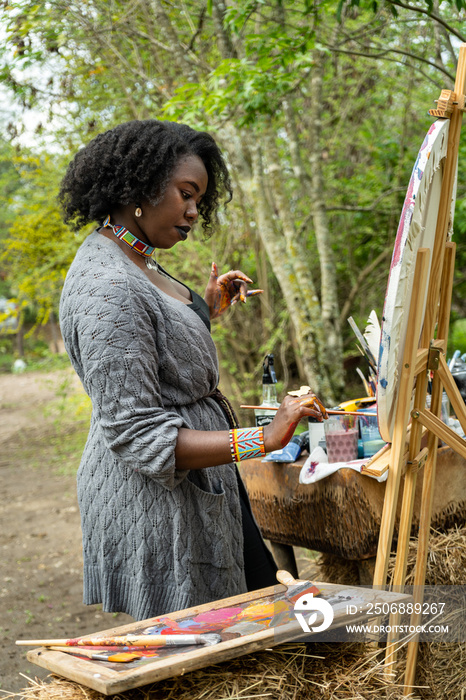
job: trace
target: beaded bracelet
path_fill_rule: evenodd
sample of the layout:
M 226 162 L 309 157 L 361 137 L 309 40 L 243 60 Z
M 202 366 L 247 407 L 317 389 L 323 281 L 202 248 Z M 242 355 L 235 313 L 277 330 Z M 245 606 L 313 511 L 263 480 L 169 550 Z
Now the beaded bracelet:
M 261 427 L 254 428 L 232 429 L 229 431 L 230 437 L 230 445 L 232 460 L 236 462 L 256 457 L 262 456 L 266 454 L 264 445 L 263 428 Z

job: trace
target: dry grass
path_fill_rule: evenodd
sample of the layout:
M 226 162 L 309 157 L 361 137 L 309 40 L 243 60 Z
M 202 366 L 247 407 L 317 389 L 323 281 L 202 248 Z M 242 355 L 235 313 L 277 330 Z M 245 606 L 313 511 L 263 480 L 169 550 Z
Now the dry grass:
M 465 585 L 466 557 L 466 527 L 456 526 L 444 532 L 432 531 L 429 542 L 426 575 L 426 585 Z M 418 542 L 417 539 L 411 541 L 408 557 L 406 582 L 409 586 L 414 580 L 414 567 L 417 554 Z M 389 576 L 393 574 L 394 566 L 393 557 L 389 569 Z
M 381 698 L 396 700 L 401 697 L 401 687 L 398 683 L 388 684 L 382 677 L 383 650 L 367 650 L 362 644 L 344 644 L 286 645 L 212 666 L 186 675 L 113 696 L 114 700 L 218 700 L 243 700 L 263 698 L 286 700 L 314 700 L 319 697 L 328 700 L 377 700 Z M 75 683 L 52 677 L 51 682 L 31 682 L 30 687 L 18 694 L 5 696 L 11 698 L 23 698 L 29 700 L 104 700 L 105 696 Z
M 115 700 L 244 700 L 263 698 L 278 700 L 396 700 L 402 698 L 403 651 L 399 656 L 401 660 L 394 682 L 388 683 L 383 677 L 384 650 L 376 648 L 373 644 L 339 643 L 335 644 L 288 644 L 226 662 L 142 688 L 111 696 Z M 466 646 L 459 644 L 423 643 L 419 649 L 417 688 L 412 697 L 428 700 L 459 700 L 466 696 Z M 466 569 L 466 528 L 455 528 L 445 533 L 433 533 L 431 539 L 426 583 L 432 585 L 464 584 L 464 573 Z M 28 687 L 20 693 L 6 695 L 3 699 L 46 700 L 104 700 L 105 696 L 72 682 L 62 680 L 52 676 L 48 683 L 31 681 Z M 415 541 L 409 555 L 408 578 L 412 575 L 417 543 Z
M 424 697 L 446 700 L 463 700 L 466 696 L 466 644 L 452 644 L 433 642 L 420 644 L 417 672 L 417 676 L 421 683 L 431 688 L 432 694 Z M 464 586 L 466 582 L 466 527 L 455 527 L 443 532 L 432 531 L 430 539 L 426 575 L 426 584 L 432 586 Z M 414 580 L 414 567 L 417 553 L 418 541 L 413 539 L 409 549 L 406 584 L 412 584 Z M 388 575 L 393 575 L 394 563 L 392 560 Z

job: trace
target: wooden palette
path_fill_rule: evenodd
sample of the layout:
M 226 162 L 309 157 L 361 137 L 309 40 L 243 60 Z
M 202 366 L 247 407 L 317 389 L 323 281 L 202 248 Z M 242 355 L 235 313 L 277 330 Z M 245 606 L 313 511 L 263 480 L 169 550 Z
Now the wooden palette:
M 377 403 L 379 430 L 382 437 L 386 442 L 392 442 L 401 373 L 401 366 L 407 333 L 408 315 L 412 293 L 412 285 L 417 253 L 420 248 L 433 249 L 434 244 L 444 166 L 447 150 L 450 121 L 446 119 L 438 119 L 429 129 L 416 159 L 406 195 L 396 237 L 386 293 L 381 328 L 381 341 L 378 362 Z M 456 195 L 456 180 L 452 196 L 450 229 L 453 225 L 454 207 Z M 421 307 L 425 309 L 426 298 Z
M 332 606 L 334 617 L 331 627 L 332 631 L 349 622 L 356 623 L 367 618 L 375 603 L 384 603 L 412 599 L 407 595 L 334 584 L 318 583 L 316 588 L 312 582 L 295 580 L 285 572 L 279 572 L 281 581 L 287 581 L 289 585 L 278 585 L 256 591 L 98 633 L 101 637 L 130 634 L 158 634 L 200 632 L 221 634 L 222 641 L 215 646 L 167 647 L 140 651 L 140 657 L 129 663 L 115 663 L 75 657 L 60 651 L 53 651 L 43 648 L 31 650 L 27 656 L 28 660 L 57 674 L 106 694 L 114 694 L 198 669 L 246 654 L 309 636 L 303 632 L 293 612 L 295 602 L 305 594 L 318 594 Z M 349 617 L 346 611 L 349 604 L 356 605 L 358 613 Z

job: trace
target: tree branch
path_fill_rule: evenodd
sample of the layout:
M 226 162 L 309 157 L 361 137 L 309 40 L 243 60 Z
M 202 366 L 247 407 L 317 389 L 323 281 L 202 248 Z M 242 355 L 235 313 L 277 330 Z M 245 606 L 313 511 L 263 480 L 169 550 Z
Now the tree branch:
M 374 210 L 379 202 L 384 198 L 392 194 L 401 191 L 403 191 L 407 188 L 399 186 L 401 187 L 395 187 L 382 193 L 373 201 L 372 205 L 368 207 L 350 206 L 351 205 L 345 206 L 327 207 L 327 211 L 346 211 L 365 212 L 369 212 Z
M 152 45 L 169 53 L 177 55 L 177 51 L 171 46 L 165 44 L 154 37 L 139 29 L 131 28 L 126 30 L 127 35 L 135 36 L 147 40 Z M 189 46 L 185 45 L 182 41 L 178 44 L 189 53 L 189 57 L 197 66 L 202 68 L 205 70 L 210 70 L 209 66 L 202 62 Z M 195 37 L 201 29 L 199 29 L 193 37 L 191 41 L 194 41 Z
M 323 44 L 326 46 L 333 52 L 361 56 L 374 59 L 394 60 L 387 58 L 387 54 L 391 52 L 403 54 L 427 64 L 436 69 L 444 73 L 450 80 L 455 81 L 455 77 L 446 70 L 435 64 L 435 63 L 423 58 L 402 50 L 389 48 L 377 54 L 372 54 L 360 51 L 337 49 L 331 45 L 327 44 Z
M 206 11 L 206 9 L 204 6 L 201 10 L 198 21 L 198 26 L 191 39 L 187 49 L 190 52 L 194 50 L 194 45 L 196 40 L 198 36 L 202 31 L 204 19 Z
M 386 257 L 388 257 L 392 250 L 392 248 L 390 247 L 381 252 L 374 260 L 361 271 L 346 300 L 342 308 L 340 315 L 340 325 L 343 325 L 351 308 L 352 303 L 358 292 L 365 278 L 373 272 Z
M 390 0 L 391 4 L 399 7 L 426 15 L 436 21 L 440 24 L 452 34 L 458 38 L 463 42 L 466 42 L 466 36 L 462 34 L 456 30 L 438 15 L 425 9 L 410 5 L 399 0 Z

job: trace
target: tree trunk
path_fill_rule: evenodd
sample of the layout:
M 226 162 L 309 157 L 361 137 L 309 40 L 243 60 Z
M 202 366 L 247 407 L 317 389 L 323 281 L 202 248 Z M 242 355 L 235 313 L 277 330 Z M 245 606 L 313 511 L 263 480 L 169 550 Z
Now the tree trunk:
M 225 3 L 221 0 L 213 0 L 212 5 L 212 16 L 216 34 L 219 50 L 223 58 L 236 58 L 236 53 L 233 46 L 230 35 L 228 33 L 224 24 L 224 18 L 226 11 Z
M 269 177 L 268 183 L 273 195 L 273 201 L 276 205 L 279 219 L 284 235 L 288 260 L 296 278 L 296 283 L 300 298 L 300 304 L 304 306 L 306 314 L 309 318 L 311 328 L 307 335 L 312 334 L 323 386 L 328 387 L 324 390 L 328 401 L 334 403 L 334 396 L 331 387 L 332 382 L 328 371 L 326 357 L 326 345 L 327 341 L 323 324 L 321 308 L 309 266 L 306 263 L 302 245 L 298 239 L 297 234 L 281 174 L 281 167 L 274 134 L 268 128 L 264 135 L 267 148 L 267 157 Z
M 60 354 L 59 341 L 59 335 L 56 321 L 54 313 L 52 309 L 49 316 L 49 322 L 51 333 L 51 337 L 53 349 L 53 353 Z
M 290 255 L 285 241 L 280 231 L 276 231 L 270 216 L 270 208 L 267 197 L 264 181 L 262 160 L 258 141 L 251 148 L 253 170 L 251 180 L 246 188 L 254 197 L 255 208 L 259 227 L 259 233 L 275 275 L 282 291 L 285 302 L 290 313 L 291 322 L 294 328 L 303 368 L 310 386 L 328 403 L 334 403 L 333 394 L 324 368 L 320 365 L 318 348 L 314 335 L 313 323 L 302 295 L 294 265 L 294 260 Z
M 324 57 L 323 52 L 317 50 L 313 53 L 315 58 L 311 81 L 311 90 L 312 94 L 309 126 L 310 148 L 309 160 L 311 173 L 311 184 L 310 188 L 312 215 L 317 246 L 319 255 L 321 275 L 321 303 L 322 321 L 325 338 L 326 365 L 330 372 L 332 388 L 336 395 L 340 394 L 344 386 L 343 363 L 343 353 L 338 305 L 336 270 L 325 204 L 323 168 L 321 139 L 322 135 L 322 116 Z

